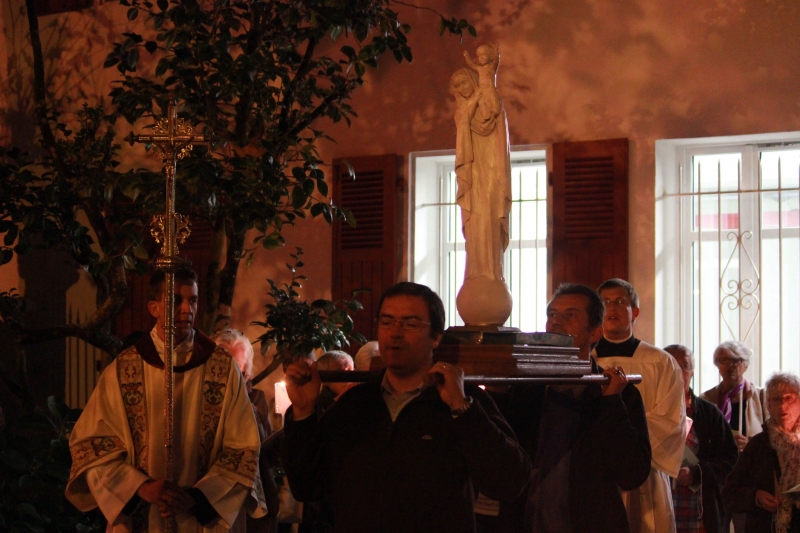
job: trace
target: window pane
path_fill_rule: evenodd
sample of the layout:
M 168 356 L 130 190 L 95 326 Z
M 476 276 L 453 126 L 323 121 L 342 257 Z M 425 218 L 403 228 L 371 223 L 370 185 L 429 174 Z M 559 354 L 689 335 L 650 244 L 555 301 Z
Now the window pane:
M 762 193 L 762 224 L 764 229 L 793 228 L 800 227 L 800 196 L 798 196 L 798 191 L 774 191 Z
M 513 249 L 510 254 L 510 267 L 509 284 L 514 300 L 514 306 L 509 325 L 527 332 L 544 331 L 546 319 L 545 315 L 546 279 L 546 253 L 545 249 L 526 248 L 521 250 Z
M 426 283 L 439 293 L 445 304 L 449 325 L 464 325 L 457 313 L 455 304 L 457 293 L 463 283 L 466 253 L 461 225 L 461 210 L 456 204 L 457 178 L 453 170 L 454 156 L 431 156 L 415 158 L 414 254 L 414 280 Z M 547 175 L 543 150 L 524 152 L 516 152 L 519 162 L 512 161 L 512 205 L 509 217 L 510 242 L 504 258 L 504 275 L 515 302 L 514 308 L 509 324 L 527 331 L 537 331 L 545 327 L 541 317 L 546 304 L 547 260 L 546 242 L 547 234 Z M 431 180 L 434 166 L 439 169 L 437 176 L 438 192 L 419 180 Z M 431 208 L 438 213 L 437 223 L 432 223 Z M 433 277 L 437 283 L 429 283 Z
M 695 213 L 693 223 L 694 224 L 693 231 L 717 231 L 736 230 L 739 226 L 739 198 L 738 194 L 708 194 L 694 197 L 694 207 Z
M 800 184 L 800 150 L 783 150 L 777 151 L 762 152 L 760 160 L 761 168 L 761 188 L 766 189 L 789 188 L 797 188 Z
M 694 166 L 692 192 L 734 191 L 739 189 L 739 172 L 741 157 L 739 153 L 703 155 L 694 156 Z

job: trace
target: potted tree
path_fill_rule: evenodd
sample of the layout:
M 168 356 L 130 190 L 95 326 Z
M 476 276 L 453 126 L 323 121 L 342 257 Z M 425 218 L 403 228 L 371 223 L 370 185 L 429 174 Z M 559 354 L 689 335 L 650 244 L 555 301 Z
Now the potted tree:
M 306 277 L 297 271 L 305 265 L 301 259 L 302 249 L 298 247 L 295 254 L 291 254 L 293 264 L 285 264 L 292 275 L 291 282 L 279 284 L 268 278 L 270 286 L 269 295 L 274 302 L 264 305 L 267 312 L 266 321 L 255 321 L 251 324 L 265 328 L 265 332 L 256 340 L 261 343 L 261 353 L 265 354 L 271 346 L 275 345 L 276 352 L 272 362 L 263 371 L 253 378 L 254 385 L 270 374 L 280 366 L 285 366 L 296 359 L 308 356 L 313 350 L 320 349 L 325 351 L 341 348 L 349 344 L 351 340 L 363 344 L 367 339 L 361 334 L 353 330 L 353 321 L 351 315 L 363 309 L 362 305 L 355 297 L 363 290 L 354 291 L 352 300 L 339 299 L 335 301 L 319 299 L 313 301 L 301 300 L 298 291 Z

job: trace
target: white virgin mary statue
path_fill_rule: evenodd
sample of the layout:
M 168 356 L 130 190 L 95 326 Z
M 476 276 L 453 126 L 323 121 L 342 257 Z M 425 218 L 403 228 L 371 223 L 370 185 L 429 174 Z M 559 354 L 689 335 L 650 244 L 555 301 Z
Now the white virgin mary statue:
M 455 170 L 458 183 L 457 202 L 461 209 L 462 229 L 466 243 L 466 262 L 464 283 L 457 297 L 457 309 L 467 326 L 500 326 L 509 318 L 513 302 L 505 282 L 502 269 L 503 254 L 509 243 L 509 215 L 511 203 L 511 175 L 507 120 L 502 102 L 494 86 L 479 86 L 475 71 L 462 67 L 451 76 L 451 88 L 457 103 L 455 118 L 457 133 Z

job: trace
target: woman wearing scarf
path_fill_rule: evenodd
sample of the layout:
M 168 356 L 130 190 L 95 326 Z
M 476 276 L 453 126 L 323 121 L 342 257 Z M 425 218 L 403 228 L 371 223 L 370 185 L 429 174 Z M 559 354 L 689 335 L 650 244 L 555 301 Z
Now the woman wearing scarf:
M 703 393 L 700 397 L 716 405 L 720 410 L 732 429 L 739 451 L 743 450 L 750 438 L 760 433 L 767 416 L 766 391 L 745 380 L 744 375 L 749 366 L 752 350 L 739 341 L 727 341 L 720 344 L 714 352 L 714 362 L 720 373 L 721 381 L 719 385 Z M 732 512 L 731 519 L 736 533 L 744 533 L 744 515 Z
M 766 421 L 767 409 L 765 391 L 746 380 L 744 375 L 749 366 L 752 350 L 739 341 L 727 341 L 720 344 L 714 352 L 714 362 L 719 370 L 721 381 L 719 385 L 703 393 L 700 397 L 716 405 L 730 425 L 740 451 L 743 450 L 749 439 L 762 431 L 761 426 Z
M 746 446 L 732 472 L 727 479 L 723 492 L 724 503 L 732 511 L 746 513 L 745 533 L 800 533 L 800 398 L 800 378 L 787 373 L 779 373 L 772 376 L 766 386 L 770 419 L 763 425 L 764 432 L 753 437 Z

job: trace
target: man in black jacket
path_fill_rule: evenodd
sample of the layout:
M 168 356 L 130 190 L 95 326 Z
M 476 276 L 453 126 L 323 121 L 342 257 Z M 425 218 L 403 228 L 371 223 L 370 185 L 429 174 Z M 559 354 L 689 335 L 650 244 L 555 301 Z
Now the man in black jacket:
M 629 383 L 621 367 L 602 370 L 593 360 L 594 372 L 602 372 L 610 378 L 608 385 L 514 387 L 503 401 L 507 409 L 507 417 L 532 461 L 532 472 L 527 492 L 511 504 L 503 502 L 497 531 L 549 533 L 622 533 L 630 530 L 620 491 L 636 489 L 647 479 L 650 470 L 651 450 L 642 399 L 636 387 Z M 547 308 L 547 331 L 572 335 L 581 358 L 589 359 L 592 348 L 602 336 L 604 305 L 598 294 L 587 286 L 563 283 L 557 290 Z
M 425 286 L 404 281 L 385 291 L 379 304 L 378 337 L 380 356 L 387 370 L 376 379 L 349 389 L 321 419 L 314 416 L 314 403 L 321 387 L 315 365 L 300 361 L 287 367 L 287 391 L 293 404 L 287 414 L 284 464 L 294 496 L 300 501 L 322 499 L 333 511 L 333 530 L 337 532 L 379 533 L 404 532 L 474 533 L 473 494 L 479 491 L 493 499 L 514 499 L 528 480 L 531 464 L 491 399 L 478 388 L 464 388 L 462 370 L 450 364 L 432 362 L 432 355 L 444 332 L 444 307 L 438 296 Z

